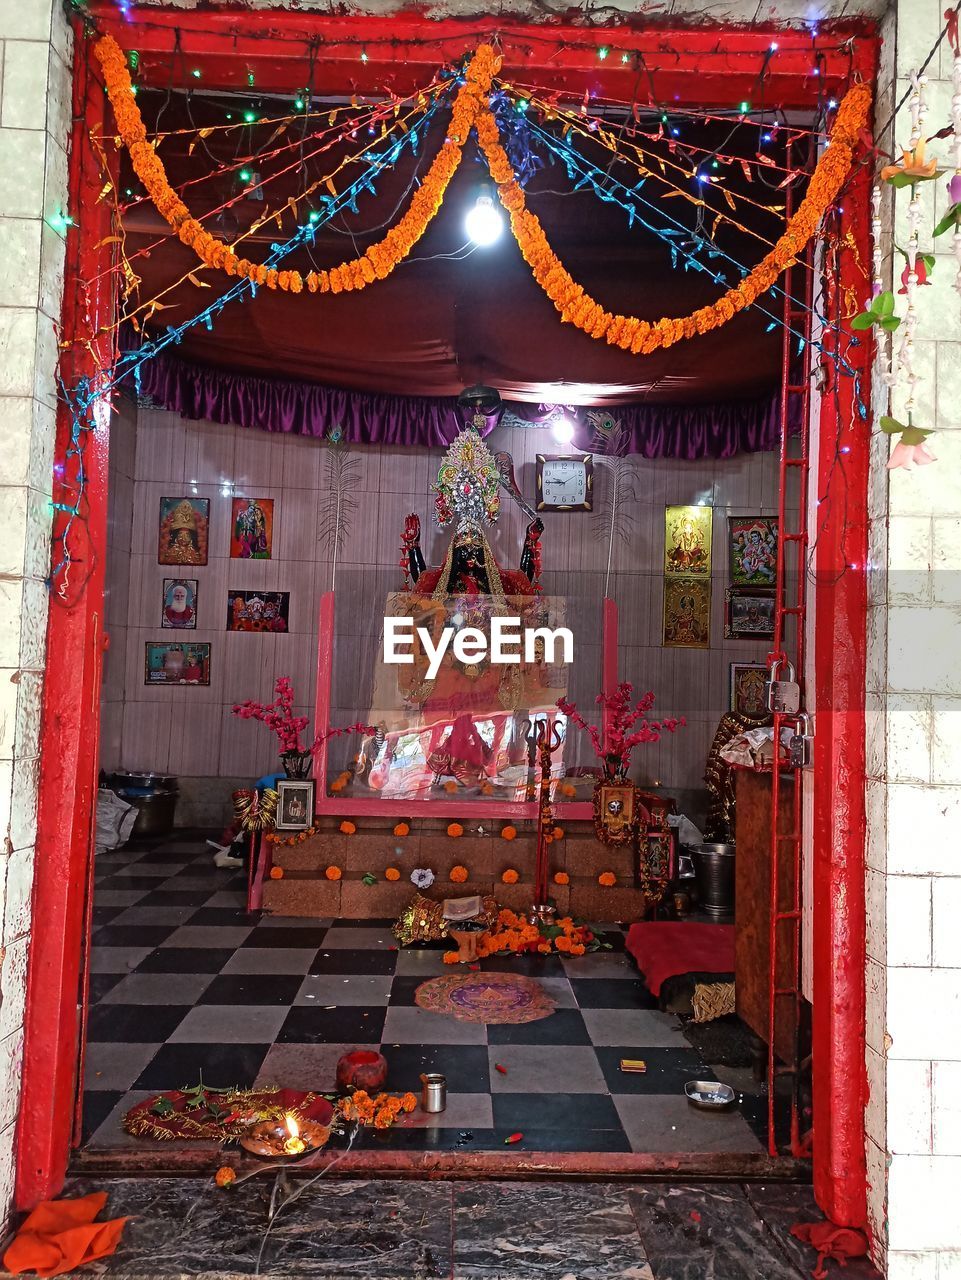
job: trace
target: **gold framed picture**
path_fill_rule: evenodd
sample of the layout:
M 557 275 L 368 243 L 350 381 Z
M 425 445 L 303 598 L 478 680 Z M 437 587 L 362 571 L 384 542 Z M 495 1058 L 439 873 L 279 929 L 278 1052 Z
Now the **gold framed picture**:
M 708 648 L 710 643 L 711 579 L 687 578 L 664 576 L 664 589 L 663 647 Z
M 665 510 L 665 550 L 664 573 L 669 576 L 697 577 L 710 578 L 711 572 L 713 508 L 709 506 L 693 505 L 689 506 L 668 506 Z

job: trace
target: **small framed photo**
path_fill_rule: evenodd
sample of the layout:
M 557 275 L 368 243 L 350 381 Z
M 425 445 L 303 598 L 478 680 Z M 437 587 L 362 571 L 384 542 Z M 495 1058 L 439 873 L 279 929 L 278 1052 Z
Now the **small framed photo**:
M 277 830 L 288 831 L 299 831 L 308 829 L 313 824 L 315 784 L 313 779 L 300 780 L 282 779 L 277 782 L 278 796 L 275 825 Z
M 601 842 L 608 845 L 629 844 L 634 838 L 637 816 L 637 792 L 632 781 L 614 782 L 599 780 L 593 793 L 595 833 Z
M 197 619 L 198 579 L 164 579 L 163 590 L 161 626 L 165 629 L 196 629 Z
M 660 831 L 641 831 L 636 848 L 635 877 L 635 886 L 639 888 L 650 888 L 655 884 L 665 885 L 674 877 L 676 867 L 675 834 L 672 829 Z
M 160 503 L 158 563 L 162 565 L 201 566 L 208 564 L 208 543 L 210 500 L 205 498 L 189 497 L 162 497 Z
M 210 685 L 210 644 L 194 642 L 145 642 L 145 685 L 206 686 Z
M 731 516 L 728 521 L 731 585 L 761 588 L 770 588 L 776 585 L 777 577 L 779 520 L 775 517 L 747 516 Z
M 228 590 L 226 627 L 227 631 L 287 633 L 289 624 L 289 592 Z
M 728 588 L 726 592 L 725 626 L 724 633 L 726 639 L 756 639 L 771 640 L 774 635 L 775 598 L 773 593 L 753 591 L 749 589 Z
M 767 678 L 767 668 L 764 664 L 750 663 L 731 663 L 730 668 L 730 710 L 733 714 L 758 718 L 767 716 L 765 683 Z
M 274 499 L 241 497 L 233 499 L 231 516 L 230 559 L 244 559 L 267 560 L 272 558 L 272 546 L 274 507 Z

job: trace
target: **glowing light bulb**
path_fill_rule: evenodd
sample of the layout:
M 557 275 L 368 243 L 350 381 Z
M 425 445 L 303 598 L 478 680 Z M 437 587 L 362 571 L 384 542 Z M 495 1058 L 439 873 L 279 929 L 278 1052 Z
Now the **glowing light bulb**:
M 366 64 L 369 60 L 369 57 L 367 53 L 366 48 L 362 48 L 360 55 L 361 62 Z
M 489 187 L 484 186 L 480 191 L 473 206 L 466 216 L 465 225 L 468 236 L 478 246 L 486 247 L 496 242 L 503 230 L 503 218 L 499 210 L 495 207 Z
M 769 51 L 773 53 L 777 51 L 779 47 L 777 41 L 772 41 L 769 47 Z
M 530 105 L 528 100 L 522 98 L 517 101 L 516 110 L 520 113 L 526 113 L 528 110 Z
M 300 111 L 304 110 L 305 106 L 305 101 L 301 96 L 295 99 L 294 105 L 296 110 Z
M 245 122 L 249 124 L 254 123 L 257 119 L 257 113 L 251 109 L 247 109 L 244 113 L 243 117 Z
M 609 56 L 610 50 L 609 46 L 603 45 L 598 48 L 598 56 L 600 60 L 605 60 Z
M 201 70 L 197 68 L 192 70 L 191 74 L 193 77 L 198 79 L 201 78 Z
M 562 416 L 555 421 L 552 425 L 552 432 L 555 438 L 559 443 L 566 444 L 571 443 L 574 437 L 575 429 L 574 423 L 567 416 Z
M 243 183 L 248 184 L 251 182 L 253 176 L 250 170 L 244 169 L 239 172 L 239 178 Z
M 630 62 L 631 55 L 627 53 L 623 53 L 621 56 L 621 60 L 622 64 L 626 64 Z
M 739 105 L 739 111 L 741 114 L 745 114 L 749 112 L 751 108 L 751 105 L 749 101 L 743 100 Z

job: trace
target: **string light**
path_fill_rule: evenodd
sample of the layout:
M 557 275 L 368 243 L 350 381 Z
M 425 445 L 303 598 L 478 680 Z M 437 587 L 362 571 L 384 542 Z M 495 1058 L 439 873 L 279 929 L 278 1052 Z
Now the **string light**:
M 252 181 L 253 175 L 251 171 L 243 168 L 238 175 L 240 181 L 246 185 Z
M 597 49 L 598 58 L 603 61 L 609 56 L 610 50 L 609 46 L 603 45 Z
M 254 87 L 255 83 L 255 74 L 253 70 L 248 70 L 247 75 L 247 81 L 248 87 Z
M 527 112 L 530 104 L 528 100 L 523 98 L 519 98 L 516 104 L 516 108 L 519 113 L 523 114 Z
M 257 113 L 250 108 L 243 113 L 243 118 L 246 123 L 251 124 L 257 121 L 258 117 Z
M 296 110 L 300 111 L 304 110 L 306 104 L 304 98 L 299 96 L 294 100 L 294 105 Z
M 365 64 L 369 61 L 369 57 L 366 50 L 366 47 L 362 47 L 360 54 L 360 61 Z
M 195 68 L 191 71 L 191 75 L 195 78 L 200 79 L 201 77 L 201 71 L 199 68 Z
M 631 55 L 625 52 L 621 56 L 621 60 L 622 64 L 628 64 L 631 60 Z
M 751 111 L 751 105 L 749 101 L 743 100 L 739 105 L 739 111 L 741 115 L 745 115 Z
M 62 234 L 70 227 L 76 225 L 74 220 L 70 215 L 66 214 L 61 211 L 49 219 L 49 225 L 56 231 Z

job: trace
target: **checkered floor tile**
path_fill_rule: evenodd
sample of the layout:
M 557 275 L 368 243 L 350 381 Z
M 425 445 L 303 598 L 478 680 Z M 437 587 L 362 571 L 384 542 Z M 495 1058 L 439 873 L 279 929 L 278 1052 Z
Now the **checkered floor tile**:
M 386 1136 L 391 1145 L 410 1148 L 496 1147 L 512 1132 L 523 1132 L 525 1149 L 550 1151 L 743 1152 L 759 1148 L 767 1102 L 748 1072 L 711 1067 L 690 1047 L 675 1016 L 660 1011 L 624 950 L 624 932 L 617 925 L 601 925 L 613 950 L 577 958 L 535 956 L 486 959 L 484 969 L 521 972 L 541 980 L 557 1005 L 552 1016 L 529 1024 L 488 1026 L 454 1020 L 417 1007 L 414 994 L 421 981 L 445 971 L 441 946 L 398 949 L 388 920 L 308 920 L 246 915 L 244 873 L 216 869 L 202 840 L 183 838 L 152 848 L 119 851 L 98 856 L 84 1115 L 86 1142 L 99 1149 L 130 1146 L 119 1122 L 130 1106 L 155 1092 L 204 1081 L 221 1084 L 277 1083 L 296 1088 L 331 1089 L 337 1060 L 347 1049 L 372 1045 L 387 1057 L 391 1090 L 419 1090 L 421 1072 L 439 1070 L 448 1078 L 448 1106 L 439 1116 L 416 1113 L 411 1124 Z M 705 1077 L 726 1079 L 740 1091 L 740 1106 L 725 1116 L 694 1111 L 682 1096 L 686 1080 Z M 646 1059 L 647 1074 L 623 1074 L 618 1066 L 623 1057 Z

